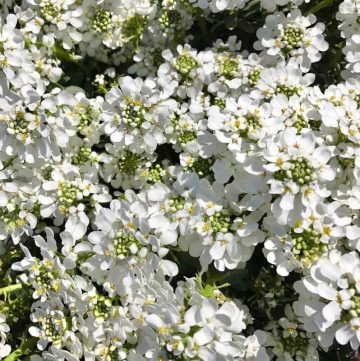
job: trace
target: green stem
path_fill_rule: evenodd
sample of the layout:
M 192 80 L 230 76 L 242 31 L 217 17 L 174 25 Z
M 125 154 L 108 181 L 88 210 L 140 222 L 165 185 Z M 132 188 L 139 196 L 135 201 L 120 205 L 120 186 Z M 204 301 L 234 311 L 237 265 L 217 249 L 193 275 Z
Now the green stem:
M 0 295 L 11 293 L 18 290 L 22 288 L 22 284 L 21 283 L 17 283 L 17 284 L 10 285 L 2 288 L 0 290 Z
M 24 355 L 27 354 L 36 343 L 37 339 L 32 337 L 27 339 L 26 339 L 21 343 L 20 347 L 7 356 L 3 361 L 19 361 L 19 358 Z
M 225 283 L 219 286 L 213 285 L 218 289 L 226 288 L 232 285 L 229 283 Z
M 334 0 L 323 0 L 315 5 L 307 11 L 306 10 L 305 15 L 307 15 L 314 14 L 322 9 L 331 5 L 333 5 L 332 4 Z

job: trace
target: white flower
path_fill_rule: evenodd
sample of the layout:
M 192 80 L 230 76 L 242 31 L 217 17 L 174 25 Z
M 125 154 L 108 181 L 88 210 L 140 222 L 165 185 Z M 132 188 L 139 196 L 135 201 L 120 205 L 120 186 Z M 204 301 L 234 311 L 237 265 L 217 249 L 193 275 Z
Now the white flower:
M 266 54 L 271 57 L 278 57 L 288 60 L 292 63 L 299 65 L 301 70 L 305 72 L 309 71 L 311 64 L 320 60 L 321 56 L 320 52 L 325 52 L 328 48 L 328 44 L 324 39 L 322 34 L 325 29 L 325 25 L 321 23 L 317 23 L 314 27 L 309 27 L 316 22 L 316 17 L 312 14 L 306 17 L 302 16 L 300 9 L 294 9 L 286 15 L 281 12 L 271 15 L 266 18 L 264 27 L 258 30 L 257 34 L 259 41 L 254 45 L 257 50 L 265 49 Z
M 300 317 L 304 325 L 305 330 L 316 332 L 320 344 L 326 347 L 331 343 L 334 336 L 339 343 L 344 344 L 349 343 L 354 350 L 358 349 L 360 342 L 358 328 L 359 321 L 360 277 L 360 262 L 358 254 L 353 252 L 342 255 L 335 250 L 329 253 L 329 257 L 322 258 L 312 267 L 310 275 L 295 283 L 295 287 L 298 292 L 306 291 L 300 297 L 299 301 L 295 303 L 295 311 Z
M 6 317 L 4 314 L 0 313 L 0 359 L 2 359 L 9 355 L 11 351 L 11 346 L 7 344 L 6 343 L 7 335 L 6 335 L 10 330 L 9 326 L 6 323 Z

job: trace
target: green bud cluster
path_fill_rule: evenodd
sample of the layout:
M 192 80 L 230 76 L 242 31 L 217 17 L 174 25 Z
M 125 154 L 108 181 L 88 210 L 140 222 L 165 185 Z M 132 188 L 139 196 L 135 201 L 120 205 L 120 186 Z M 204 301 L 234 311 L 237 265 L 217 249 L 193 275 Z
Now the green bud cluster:
M 360 108 L 360 94 L 358 95 L 356 95 L 354 99 L 355 100 L 357 104 L 357 108 Z
M 275 91 L 275 95 L 282 94 L 286 95 L 289 98 L 294 95 L 299 95 L 299 88 L 295 86 L 290 86 L 279 84 L 276 87 Z
M 133 128 L 140 128 L 142 124 L 145 120 L 145 116 L 148 111 L 148 107 L 147 109 L 140 101 L 129 99 L 124 109 L 121 110 L 122 121 Z
M 294 120 L 293 125 L 297 130 L 298 133 L 300 133 L 302 129 L 306 128 L 308 127 L 308 123 L 307 121 L 302 115 L 296 114 L 293 119 Z
M 119 360 L 118 349 L 116 347 L 112 346 L 110 346 L 104 361 L 117 361 Z
M 13 210 L 9 211 L 7 207 L 0 207 L 0 221 L 4 222 L 10 230 L 20 226 L 24 225 L 24 219 L 19 217 L 19 214 L 20 210 L 19 206 L 15 205 Z
M 174 113 L 175 114 L 171 114 L 169 118 L 170 120 L 170 122 L 174 128 L 175 129 L 177 130 L 181 128 L 180 127 L 179 123 L 180 119 L 178 115 Z
M 228 57 L 226 57 L 221 60 L 220 71 L 221 75 L 223 75 L 226 79 L 230 80 L 233 79 L 236 74 L 238 70 L 238 62 L 236 59 L 232 59 Z
M 169 28 L 176 28 L 178 25 L 181 19 L 181 16 L 179 12 L 175 10 L 170 10 L 164 9 L 159 19 L 159 22 L 162 28 L 166 29 Z
M 81 193 L 81 192 L 78 186 L 74 184 L 66 183 L 62 183 L 59 190 L 58 194 L 59 208 L 61 213 L 66 214 L 71 206 L 78 204 L 78 194 Z
M 190 169 L 198 174 L 200 178 L 205 177 L 211 174 L 213 172 L 212 171 L 211 167 L 213 163 L 213 159 L 209 158 L 205 159 L 205 158 L 200 157 L 195 160 L 190 168 Z
M 178 140 L 180 144 L 185 144 L 196 139 L 197 138 L 196 135 L 195 131 L 191 130 L 184 130 L 186 131 L 182 131 L 178 137 Z
M 294 356 L 300 353 L 305 355 L 304 356 L 308 355 L 307 354 L 307 350 L 309 345 L 305 332 L 298 332 L 295 337 L 293 336 L 287 337 L 282 339 L 282 344 L 284 348 L 284 351 L 290 353 L 291 356 Z
M 314 169 L 311 164 L 306 158 L 300 157 L 293 157 L 290 161 L 291 165 L 289 170 L 284 170 L 282 169 L 274 173 L 275 179 L 282 181 L 286 179 L 292 179 L 296 183 L 301 186 L 305 184 L 309 184 L 316 178 Z
M 169 212 L 171 213 L 175 213 L 178 211 L 183 210 L 186 202 L 184 198 L 182 196 L 178 195 L 179 196 L 174 197 L 169 200 Z
M 284 50 L 285 54 L 290 52 L 294 49 L 298 49 L 302 47 L 304 36 L 304 31 L 293 24 L 287 24 L 284 28 L 284 34 L 281 39 L 285 46 Z
M 182 54 L 176 59 L 175 64 L 175 68 L 180 74 L 186 78 L 188 78 L 191 71 L 197 67 L 197 62 L 195 58 L 192 55 L 188 54 Z
M 110 309 L 112 305 L 112 300 L 108 297 L 101 295 L 97 297 L 97 301 L 94 307 L 94 308 L 93 312 L 95 317 L 97 317 L 101 318 L 105 320 L 109 318 L 110 316 L 109 308 Z
M 40 13 L 44 20 L 50 21 L 56 17 L 59 12 L 58 10 L 51 1 L 52 0 L 43 0 L 40 6 Z
M 132 254 L 136 254 L 139 249 L 142 246 L 139 242 L 133 235 L 125 233 L 121 231 L 118 231 L 113 241 L 114 247 L 114 252 L 117 258 L 121 259 L 125 259 L 128 255 Z
M 96 33 L 101 34 L 106 34 L 112 31 L 113 30 L 112 17 L 112 13 L 109 11 L 105 10 L 103 11 L 99 11 L 95 13 L 92 19 L 92 28 Z
M 38 266 L 37 272 L 34 278 L 34 282 L 38 288 L 44 289 L 49 291 L 54 289 L 53 285 L 53 281 L 58 279 L 59 275 L 59 271 L 55 268 L 50 267 L 43 264 L 40 264 L 39 268 Z
M 73 159 L 73 163 L 76 165 L 80 165 L 85 163 L 90 160 L 91 152 L 92 152 L 90 147 L 87 147 L 85 146 L 80 148 L 78 153 L 74 155 Z
M 25 118 L 25 113 L 21 111 L 20 111 L 16 113 L 16 117 L 15 120 L 11 119 L 8 124 L 8 129 L 9 133 L 22 137 L 20 138 L 25 141 L 31 134 L 32 130 L 29 130 L 29 126 L 30 122 Z
M 77 125 L 77 129 L 78 131 L 82 131 L 82 130 L 90 125 L 92 121 L 92 109 L 90 106 L 86 108 L 85 112 L 78 112 L 77 114 L 79 117 L 79 124 Z
M 255 114 L 251 114 L 251 113 L 245 116 L 247 127 L 251 130 L 262 127 L 262 124 L 260 120 L 260 117 Z
M 344 105 L 344 99 L 342 97 L 331 96 L 328 100 L 333 104 L 338 107 L 338 106 L 340 107 Z
M 144 16 L 137 14 L 134 15 L 129 17 L 123 22 L 122 27 L 122 32 L 125 38 L 129 40 L 135 40 L 139 39 L 143 32 L 145 23 L 146 23 L 146 19 Z
M 350 310 L 349 311 L 355 319 L 355 317 L 360 317 L 360 294 L 355 294 L 351 299 L 352 302 L 352 306 Z M 355 290 L 354 291 L 355 293 Z
M 293 247 L 292 252 L 296 258 L 302 262 L 303 264 L 308 265 L 312 263 L 320 257 L 327 249 L 327 245 L 320 242 L 322 234 L 310 228 L 300 233 L 291 232 L 291 235 Z
M 150 183 L 154 183 L 161 182 L 163 171 L 164 173 L 164 168 L 159 164 L 155 164 L 151 166 L 148 172 L 148 180 Z
M 243 137 L 247 138 L 249 133 L 249 132 L 253 132 L 255 130 L 259 128 L 262 128 L 262 123 L 260 119 L 260 117 L 255 114 L 248 114 L 244 117 L 246 124 L 246 128 L 240 130 L 240 135 Z
M 214 97 L 212 100 L 212 105 L 218 106 L 221 109 L 225 109 L 226 103 L 224 99 L 218 97 Z
M 42 326 L 43 330 L 44 329 L 45 334 L 49 340 L 53 342 L 60 341 L 63 335 L 64 331 L 61 332 L 57 329 L 60 327 L 57 327 L 55 323 L 58 320 L 48 317 L 43 321 Z
M 255 68 L 249 72 L 248 76 L 249 82 L 251 86 L 255 86 L 257 83 L 260 77 L 261 71 L 259 68 Z
M 360 295 L 356 294 L 356 290 L 354 286 L 353 288 L 349 290 L 354 294 L 351 298 L 351 308 L 348 310 L 343 310 L 341 316 L 341 320 L 342 322 L 347 324 L 354 318 L 360 317 Z M 341 300 L 338 301 L 341 302 Z
M 118 165 L 119 171 L 128 175 L 135 175 L 136 172 L 141 165 L 142 165 L 143 159 L 141 155 L 134 153 L 128 150 L 125 150 L 122 154 L 118 163 Z
M 210 224 L 213 231 L 212 233 L 215 234 L 221 232 L 221 233 L 225 233 L 229 232 L 230 229 L 232 224 L 231 216 L 229 211 L 225 209 L 222 210 L 222 211 L 214 213 L 212 216 L 205 215 L 204 220 L 206 222 Z

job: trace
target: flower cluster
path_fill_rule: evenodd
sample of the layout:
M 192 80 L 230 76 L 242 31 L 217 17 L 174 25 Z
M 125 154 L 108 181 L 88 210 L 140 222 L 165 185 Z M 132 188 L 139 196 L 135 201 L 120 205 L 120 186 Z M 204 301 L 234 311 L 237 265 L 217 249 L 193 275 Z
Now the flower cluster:
M 9 355 L 11 348 L 8 344 L 6 344 L 7 335 L 6 335 L 10 330 L 9 326 L 6 323 L 6 318 L 4 314 L 0 314 L 0 335 L 1 339 L 0 344 L 0 357 L 1 359 Z
M 360 3 L 356 0 L 335 1 L 251 0 L 4 0 L 0 12 L 0 359 L 40 361 L 303 361 L 328 360 L 331 354 L 356 356 L 360 345 L 360 24 Z

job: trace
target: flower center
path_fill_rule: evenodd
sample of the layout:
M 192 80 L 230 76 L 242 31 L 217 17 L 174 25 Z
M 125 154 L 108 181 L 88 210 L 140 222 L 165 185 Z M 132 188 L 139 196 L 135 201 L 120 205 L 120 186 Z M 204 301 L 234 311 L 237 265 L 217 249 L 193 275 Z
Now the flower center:
M 131 254 L 135 255 L 141 246 L 139 242 L 133 235 L 125 233 L 121 231 L 118 231 L 113 241 L 114 249 L 115 256 L 120 259 L 124 259 L 130 254 Z
M 300 133 L 302 129 L 303 129 L 308 127 L 308 123 L 306 119 L 301 115 L 297 114 L 295 114 L 293 118 L 293 122 L 292 126 L 296 128 L 297 129 L 297 133 Z
M 128 175 L 135 175 L 136 172 L 139 167 L 140 166 L 143 159 L 140 155 L 132 152 L 128 150 L 125 150 L 122 154 L 120 159 L 118 163 L 119 171 Z
M 212 233 L 215 234 L 221 232 L 221 233 L 225 233 L 229 232 L 232 223 L 231 222 L 231 218 L 230 213 L 228 210 L 224 209 L 222 211 L 214 213 L 212 216 L 209 216 L 205 215 L 204 220 L 210 225 L 212 229 Z
M 162 14 L 159 19 L 159 22 L 162 28 L 166 29 L 167 28 L 176 28 L 178 25 L 181 19 L 181 15 L 175 10 L 165 10 L 167 9 L 163 10 Z
M 180 144 L 185 144 L 196 139 L 196 134 L 194 130 L 183 130 L 178 137 Z
M 300 89 L 298 87 L 294 86 L 290 86 L 279 84 L 276 87 L 275 91 L 275 95 L 282 94 L 286 95 L 289 98 L 294 95 L 299 95 L 299 93 Z
M 196 68 L 197 64 L 197 63 L 196 59 L 189 54 L 184 54 L 180 56 L 176 59 L 175 65 L 175 69 L 182 75 L 186 78 L 187 78 L 192 70 Z
M 80 148 L 78 153 L 75 154 L 73 158 L 73 162 L 75 165 L 79 165 L 84 164 L 90 159 L 91 153 L 92 152 L 90 147 L 87 147 L 85 146 Z
M 148 110 L 140 101 L 131 99 L 128 99 L 125 107 L 122 111 L 121 113 L 123 122 L 133 128 L 140 128 L 143 123 L 145 120 L 145 116 Z
M 351 298 L 351 308 L 347 310 L 343 310 L 343 312 L 341 316 L 341 321 L 348 324 L 351 320 L 351 319 L 360 317 L 360 295 L 355 293 L 355 286 L 353 289 L 353 295 Z
M 213 172 L 212 171 L 211 167 L 213 163 L 213 159 L 209 158 L 206 158 L 198 157 L 193 163 L 189 169 L 197 173 L 201 179 L 202 178 L 205 177 L 211 174 Z
M 11 134 L 15 134 L 13 135 L 18 136 L 24 141 L 31 135 L 32 131 L 32 130 L 29 129 L 30 121 L 25 118 L 25 113 L 21 111 L 17 111 L 15 119 L 10 120 L 8 124 L 8 132 Z
M 261 71 L 261 69 L 257 68 L 255 68 L 249 72 L 248 76 L 249 82 L 251 86 L 255 86 L 257 83 L 260 77 Z
M 56 342 L 56 341 L 60 342 L 63 335 L 65 331 L 66 327 L 64 327 L 64 320 L 60 318 L 46 317 L 42 323 L 42 326 L 47 337 L 51 342 Z
M 20 226 L 24 225 L 24 219 L 19 216 L 20 209 L 19 206 L 15 205 L 13 210 L 10 211 L 7 207 L 0 207 L 0 221 L 5 223 L 8 230 L 12 230 Z
M 126 39 L 136 41 L 140 37 L 143 32 L 146 19 L 145 18 L 145 17 L 138 14 L 129 17 L 123 22 L 121 30 L 123 35 Z
M 96 33 L 101 34 L 105 34 L 109 33 L 113 30 L 112 17 L 112 13 L 109 11 L 105 10 L 103 11 L 99 11 L 95 13 L 92 19 L 92 28 Z
M 282 169 L 274 173 L 275 179 L 282 181 L 286 179 L 291 179 L 300 186 L 311 183 L 315 178 L 315 171 L 310 162 L 305 158 L 300 157 L 298 158 L 292 158 L 290 161 L 291 165 L 289 170 L 284 170 Z
M 303 42 L 304 36 L 304 31 L 296 26 L 296 25 L 291 24 L 287 24 L 284 28 L 284 33 L 281 39 L 285 46 L 283 50 L 286 54 L 290 53 L 293 49 L 297 49 L 301 48 Z
M 50 0 L 43 0 L 41 4 L 40 5 L 41 8 L 40 11 L 41 16 L 47 21 L 50 21 L 54 19 L 59 12 L 59 11 Z
M 238 62 L 236 59 L 232 59 L 228 57 L 224 57 L 221 61 L 220 70 L 221 75 L 223 75 L 227 80 L 233 79 L 236 74 L 238 70 Z
M 164 173 L 164 168 L 159 164 L 153 164 L 150 168 L 148 172 L 148 179 L 150 183 L 154 183 L 161 182 L 162 176 L 163 171 Z
M 79 111 L 77 114 L 79 118 L 79 124 L 77 125 L 77 129 L 78 131 L 82 131 L 82 130 L 90 125 L 92 121 L 92 108 L 90 107 L 85 108 L 87 109 L 82 109 L 82 111 Z
M 97 297 L 97 301 L 94 307 L 94 311 L 93 311 L 95 316 L 101 318 L 105 320 L 109 318 L 110 314 L 109 309 L 112 305 L 112 300 L 108 297 L 106 297 L 102 295 L 101 295 Z
M 283 338 L 282 342 L 285 351 L 290 353 L 290 355 L 294 356 L 298 354 L 300 352 L 305 354 L 306 356 L 307 352 L 308 344 L 308 340 L 304 332 L 299 332 L 296 336 L 292 336 Z
M 169 200 L 169 206 L 168 211 L 171 213 L 175 213 L 178 211 L 183 210 L 186 202 L 184 198 L 183 197 L 179 195 L 179 196 L 174 197 Z
M 320 241 L 322 235 L 314 230 L 310 228 L 300 233 L 291 232 L 291 235 L 293 247 L 292 252 L 296 258 L 300 261 L 305 265 L 309 265 L 319 258 L 327 250 L 327 246 Z

